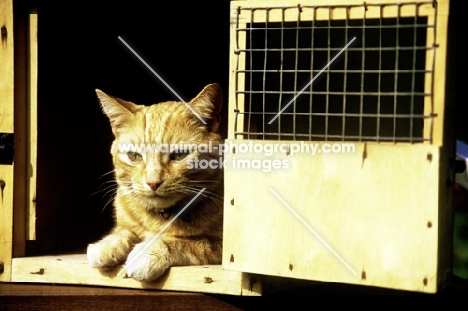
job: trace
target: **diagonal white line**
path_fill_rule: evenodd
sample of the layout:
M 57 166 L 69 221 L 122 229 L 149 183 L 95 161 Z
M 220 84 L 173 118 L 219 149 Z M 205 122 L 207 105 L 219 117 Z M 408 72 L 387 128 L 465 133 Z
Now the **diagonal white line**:
M 313 81 L 321 75 L 345 50 L 349 47 L 356 38 L 357 37 L 354 37 L 334 58 L 316 75 L 313 78 L 307 85 L 300 90 L 288 104 L 283 107 L 280 111 L 273 119 L 268 122 L 268 124 L 270 124 L 279 117 L 279 115 L 285 111 L 295 99 L 301 95 L 313 82 Z
M 118 38 L 135 56 L 153 73 L 170 91 L 182 102 L 188 107 L 191 111 L 203 124 L 207 124 L 205 120 L 203 120 L 195 110 L 186 103 L 170 85 L 164 81 L 164 80 L 156 71 L 152 69 L 144 59 L 132 48 L 125 42 L 126 41 L 119 36 L 118 37 Z
M 179 212 L 174 216 L 174 218 L 169 221 L 152 239 L 148 241 L 144 247 L 136 254 L 130 262 L 126 263 L 126 266 L 130 266 L 151 244 L 157 239 L 158 239 L 163 232 L 185 211 L 203 192 L 206 188 L 202 188 Z M 124 267 L 119 271 L 118 275 L 121 275 L 122 273 L 126 268 L 127 267 Z
M 354 275 L 357 275 L 357 273 L 339 256 L 320 236 L 292 209 L 272 188 L 269 188 L 270 191 L 286 206 L 301 223 L 306 226 L 306 228 L 314 234 L 316 238 L 320 240 L 326 248 L 334 254 Z

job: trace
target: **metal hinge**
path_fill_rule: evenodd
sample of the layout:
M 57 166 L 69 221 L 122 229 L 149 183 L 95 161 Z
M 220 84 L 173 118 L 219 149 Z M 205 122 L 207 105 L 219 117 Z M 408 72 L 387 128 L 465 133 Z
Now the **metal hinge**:
M 12 165 L 13 163 L 14 149 L 14 134 L 12 133 L 0 133 L 0 165 Z

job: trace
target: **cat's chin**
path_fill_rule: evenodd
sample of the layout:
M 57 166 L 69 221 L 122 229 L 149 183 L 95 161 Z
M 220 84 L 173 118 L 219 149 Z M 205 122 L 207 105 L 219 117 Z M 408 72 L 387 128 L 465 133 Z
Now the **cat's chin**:
M 142 204 L 146 209 L 151 210 L 157 210 L 157 211 L 161 210 L 166 209 L 173 206 L 179 202 L 182 198 L 177 196 L 162 196 L 155 195 L 147 197 L 142 197 L 140 200 Z

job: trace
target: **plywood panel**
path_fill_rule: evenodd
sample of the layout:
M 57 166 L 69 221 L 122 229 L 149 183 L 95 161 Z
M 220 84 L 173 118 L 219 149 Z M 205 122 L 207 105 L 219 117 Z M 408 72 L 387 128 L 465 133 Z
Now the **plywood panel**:
M 256 152 L 242 153 L 239 145 L 234 153 L 226 153 L 225 186 L 225 218 L 223 268 L 262 274 L 323 281 L 340 282 L 428 292 L 436 292 L 438 268 L 439 216 L 438 196 L 439 192 L 439 147 L 425 145 L 403 145 L 354 143 L 355 151 L 348 153 L 326 153 L 326 147 L 340 148 L 338 144 L 296 142 L 318 148 L 316 153 L 294 153 L 292 144 L 287 152 L 277 152 L 269 156 Z M 274 160 L 280 161 L 279 168 L 266 172 L 251 163 L 266 163 Z M 251 161 L 250 168 L 242 168 L 246 162 L 241 165 L 240 159 Z M 442 237 L 441 243 L 451 243 L 448 235 Z M 299 220 L 287 207 L 285 203 L 304 221 Z M 255 142 L 265 148 L 270 142 Z M 270 189 L 277 193 L 279 198 L 274 195 Z

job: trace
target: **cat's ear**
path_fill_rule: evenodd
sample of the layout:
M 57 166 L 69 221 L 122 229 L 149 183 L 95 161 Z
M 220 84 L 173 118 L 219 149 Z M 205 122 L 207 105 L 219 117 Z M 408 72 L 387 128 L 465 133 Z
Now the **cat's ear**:
M 138 111 L 140 107 L 132 103 L 109 95 L 98 89 L 96 89 L 96 93 L 99 99 L 103 111 L 108 117 L 110 121 L 113 133 L 117 135 L 124 126 L 132 117 L 134 112 Z
M 217 132 L 219 128 L 220 122 L 220 115 L 223 99 L 222 91 L 220 86 L 216 83 L 208 85 L 193 99 L 188 103 L 206 123 L 208 127 L 211 132 Z

